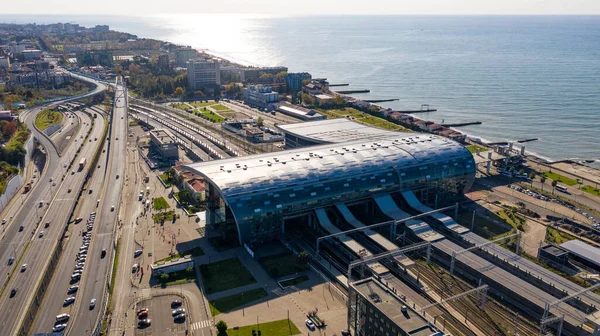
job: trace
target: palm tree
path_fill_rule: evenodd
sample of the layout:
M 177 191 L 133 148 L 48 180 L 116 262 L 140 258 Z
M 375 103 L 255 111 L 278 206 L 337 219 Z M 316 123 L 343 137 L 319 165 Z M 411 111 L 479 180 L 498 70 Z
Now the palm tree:
M 543 190 L 544 184 L 546 180 L 546 178 L 543 174 L 540 178 L 541 186 L 542 192 Z
M 552 194 L 554 195 L 554 191 L 556 186 L 557 186 L 558 182 L 557 180 L 553 180 L 551 184 L 553 188 Z

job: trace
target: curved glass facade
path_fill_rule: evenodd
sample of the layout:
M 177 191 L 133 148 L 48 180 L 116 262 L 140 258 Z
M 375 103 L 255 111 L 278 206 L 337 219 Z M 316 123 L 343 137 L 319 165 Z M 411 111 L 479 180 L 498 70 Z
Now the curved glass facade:
M 385 193 L 408 190 L 414 190 L 425 203 L 439 201 L 439 205 L 469 189 L 474 179 L 476 167 L 472 154 L 461 145 L 451 140 L 433 135 L 416 134 L 398 134 L 397 137 L 375 142 L 357 141 L 316 146 L 277 153 L 270 153 L 230 159 L 192 164 L 188 168 L 203 176 L 208 184 L 207 225 L 225 223 L 237 230 L 240 243 L 254 243 L 272 239 L 281 232 L 284 217 L 296 215 L 339 202 L 355 201 Z

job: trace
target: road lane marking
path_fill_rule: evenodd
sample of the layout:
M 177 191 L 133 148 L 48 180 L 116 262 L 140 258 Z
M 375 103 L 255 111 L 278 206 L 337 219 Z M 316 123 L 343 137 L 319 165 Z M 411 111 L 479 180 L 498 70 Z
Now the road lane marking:
M 192 330 L 196 330 L 209 327 L 212 327 L 213 323 L 213 321 L 211 320 L 205 320 L 197 322 L 196 322 L 191 325 Z

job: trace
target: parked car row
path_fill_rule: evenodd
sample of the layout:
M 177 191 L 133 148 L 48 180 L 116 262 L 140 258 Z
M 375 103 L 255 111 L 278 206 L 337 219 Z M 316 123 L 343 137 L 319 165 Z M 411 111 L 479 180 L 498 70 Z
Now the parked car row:
M 592 227 L 596 228 L 600 228 L 600 223 L 591 215 L 579 208 L 572 204 L 568 202 L 563 201 L 559 199 L 543 195 L 539 193 L 523 187 L 518 185 L 512 184 L 508 187 L 517 191 L 527 194 L 527 195 L 544 201 L 553 202 L 564 206 L 580 214 L 590 220 L 592 224 Z

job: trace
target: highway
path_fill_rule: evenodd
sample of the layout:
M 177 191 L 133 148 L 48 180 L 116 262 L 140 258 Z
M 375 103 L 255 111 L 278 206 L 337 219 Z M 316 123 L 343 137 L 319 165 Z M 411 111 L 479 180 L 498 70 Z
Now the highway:
M 106 173 L 103 180 L 93 187 L 103 190 L 101 199 L 100 208 L 91 242 L 89 256 L 85 267 L 89 270 L 83 276 L 77 298 L 79 302 L 69 325 L 69 335 L 90 335 L 97 323 L 103 308 L 103 301 L 109 298 L 105 296 L 108 277 L 114 255 L 114 235 L 116 231 L 117 220 L 123 215 L 120 211 L 121 195 L 124 183 L 127 183 L 125 175 L 126 161 L 126 151 L 128 122 L 127 113 L 127 96 L 126 89 L 120 84 L 116 89 L 114 106 L 111 125 L 109 149 L 107 151 L 108 158 Z M 94 297 L 97 301 L 96 308 L 92 310 L 89 309 L 89 303 Z M 107 248 L 107 254 L 105 258 L 100 258 L 101 250 Z M 114 205 L 114 211 L 110 210 Z
M 55 272 L 47 289 L 39 311 L 44 314 L 38 314 L 33 329 L 34 332 L 46 332 L 51 331 L 55 321 L 55 316 L 62 313 L 73 315 L 73 308 L 83 303 L 76 301 L 74 305 L 69 305 L 67 308 L 62 306 L 64 299 L 71 295 L 67 295 L 67 289 L 70 285 L 70 277 L 75 267 L 76 263 L 75 256 L 83 242 L 80 232 L 85 229 L 85 224 L 91 212 L 96 212 L 98 208 L 96 203 L 100 196 L 102 183 L 105 177 L 107 152 L 101 153 L 91 180 L 89 180 L 83 194 L 83 200 L 77 207 L 74 217 L 79 217 L 84 218 L 82 222 L 72 226 L 69 230 L 64 244 L 62 257 L 56 267 Z M 98 232 L 98 227 L 103 224 L 102 220 L 98 215 L 94 224 L 94 228 L 93 232 Z M 100 116 L 95 120 L 104 127 L 105 119 Z M 90 254 L 87 264 L 91 264 L 94 256 Z M 95 236 L 92 240 L 91 246 L 94 246 L 97 238 Z M 84 273 L 89 272 L 90 267 L 85 267 Z M 96 111 L 88 109 L 88 113 L 95 113 Z M 98 141 L 101 141 L 101 137 L 98 137 Z M 107 148 L 105 143 L 103 148 Z M 76 297 L 76 293 L 72 295 Z
M 51 174 L 56 182 L 56 193 L 52 199 L 46 197 L 43 208 L 47 209 L 40 223 L 50 222 L 50 226 L 46 228 L 42 225 L 35 227 L 36 221 L 29 217 L 37 216 L 34 211 L 22 212 L 26 216 L 24 222 L 29 226 L 25 232 L 29 235 L 22 238 L 18 253 L 14 256 L 18 259 L 13 265 L 14 273 L 8 284 L 7 289 L 17 287 L 18 291 L 14 298 L 9 298 L 10 290 L 5 290 L 0 300 L 0 328 L 6 331 L 10 330 L 11 334 L 16 332 L 24 318 L 25 312 L 28 308 L 38 284 L 50 260 L 50 256 L 62 234 L 69 215 L 83 184 L 89 165 L 81 171 L 77 170 L 78 159 L 91 157 L 95 151 L 97 141 L 89 142 L 85 141 L 72 169 L 73 174 L 64 171 L 64 161 L 73 155 L 65 155 L 60 161 L 63 165 L 59 170 Z M 102 123 L 96 123 L 91 133 L 92 138 L 102 136 Z M 74 141 L 75 146 L 70 146 L 69 153 L 83 141 L 81 132 Z M 27 270 L 23 272 L 18 271 L 22 264 L 28 264 Z M 60 179 L 61 169 L 64 173 L 64 180 L 61 184 Z M 27 242 L 29 242 L 28 248 L 24 251 L 24 255 L 20 256 Z M 80 130 L 86 133 L 89 126 L 84 126 Z M 81 118 L 85 122 L 92 121 L 86 116 Z M 52 186 L 49 180 L 40 182 Z M 10 229 L 18 229 L 17 224 Z M 38 209 L 38 205 L 34 204 L 33 208 Z M 54 162 L 50 156 L 50 162 Z M 32 197 L 30 201 L 36 200 Z

